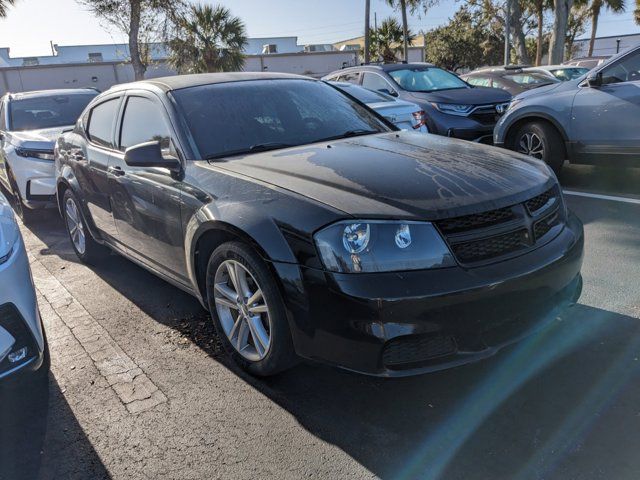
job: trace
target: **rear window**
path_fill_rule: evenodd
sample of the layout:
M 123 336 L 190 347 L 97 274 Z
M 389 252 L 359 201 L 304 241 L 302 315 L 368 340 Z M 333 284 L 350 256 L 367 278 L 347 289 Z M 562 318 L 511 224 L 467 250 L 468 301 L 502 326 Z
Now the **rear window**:
M 391 102 L 396 101 L 391 97 L 381 93 L 372 91 L 365 88 L 360 87 L 356 86 L 350 86 L 336 85 L 336 87 L 350 95 L 354 97 L 361 102 L 366 104 L 370 103 L 374 103 Z
M 172 93 L 203 158 L 210 159 L 255 151 L 307 144 L 347 135 L 376 133 L 388 131 L 388 127 L 374 114 L 336 89 L 323 82 L 308 80 L 259 80 L 205 85 L 176 90 Z
M 9 109 L 10 123 L 10 130 L 17 131 L 34 130 L 70 126 L 75 124 L 79 116 L 88 104 L 98 93 L 82 94 L 60 94 L 49 96 L 19 98 L 11 100 Z
M 554 84 L 554 80 L 547 76 L 542 74 L 530 73 L 521 73 L 517 74 L 510 74 L 503 76 L 506 78 L 520 85 L 528 86 L 529 85 L 537 85 L 553 83 Z

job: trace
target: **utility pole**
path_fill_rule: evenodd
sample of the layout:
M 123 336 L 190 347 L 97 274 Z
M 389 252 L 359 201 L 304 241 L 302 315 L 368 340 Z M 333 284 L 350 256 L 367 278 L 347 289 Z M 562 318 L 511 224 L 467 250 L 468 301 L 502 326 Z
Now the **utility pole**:
M 504 64 L 505 66 L 509 64 L 510 56 L 510 28 L 511 6 L 511 0 L 506 0 L 506 5 L 505 28 L 505 34 L 504 57 Z
M 365 52 L 364 53 L 364 64 L 370 64 L 370 0 L 365 0 L 365 29 L 364 48 Z

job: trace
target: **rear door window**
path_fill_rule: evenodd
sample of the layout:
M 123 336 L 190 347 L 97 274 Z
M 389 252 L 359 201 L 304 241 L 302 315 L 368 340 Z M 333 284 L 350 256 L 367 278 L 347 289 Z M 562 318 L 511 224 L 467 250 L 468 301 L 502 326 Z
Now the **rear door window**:
M 385 79 L 380 76 L 376 74 L 370 73 L 364 73 L 363 76 L 362 86 L 368 89 L 385 93 L 391 93 L 393 90 L 391 86 Z
M 115 121 L 120 103 L 120 98 L 115 98 L 106 101 L 98 105 L 91 110 L 87 132 L 90 140 L 94 143 L 101 146 L 113 148 L 113 130 Z

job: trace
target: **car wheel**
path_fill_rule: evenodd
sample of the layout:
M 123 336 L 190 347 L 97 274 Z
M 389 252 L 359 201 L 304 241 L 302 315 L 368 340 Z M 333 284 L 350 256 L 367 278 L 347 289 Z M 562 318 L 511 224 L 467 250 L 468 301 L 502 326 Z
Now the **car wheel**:
M 514 149 L 519 152 L 540 159 L 544 161 L 553 169 L 556 174 L 560 174 L 565 158 L 565 151 L 562 138 L 555 128 L 546 123 L 540 122 L 531 122 L 522 126 L 518 131 L 515 138 Z
M 275 279 L 265 263 L 255 251 L 243 243 L 229 242 L 218 247 L 211 255 L 207 269 L 207 300 L 216 330 L 226 351 L 240 367 L 252 374 L 260 376 L 269 376 L 280 372 L 292 366 L 295 362 L 295 356 L 283 300 Z
M 11 190 L 11 194 L 13 198 L 13 207 L 16 214 L 22 221 L 26 225 L 33 223 L 37 217 L 37 213 L 36 211 L 25 206 L 20 195 L 18 186 L 11 170 L 7 168 L 7 173 Z
M 67 189 L 63 196 L 63 215 L 71 243 L 74 250 L 79 259 L 85 263 L 93 264 L 99 261 L 108 255 L 108 249 L 95 241 L 92 237 L 88 229 L 80 208 L 78 200 L 71 190 Z

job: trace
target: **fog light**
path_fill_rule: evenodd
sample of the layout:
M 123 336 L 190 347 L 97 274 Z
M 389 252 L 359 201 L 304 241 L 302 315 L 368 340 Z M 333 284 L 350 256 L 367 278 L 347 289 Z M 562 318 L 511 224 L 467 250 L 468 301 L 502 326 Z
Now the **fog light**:
M 28 348 L 26 347 L 25 347 L 20 348 L 20 349 L 10 353 L 7 357 L 10 363 L 16 363 L 26 358 L 28 352 Z

